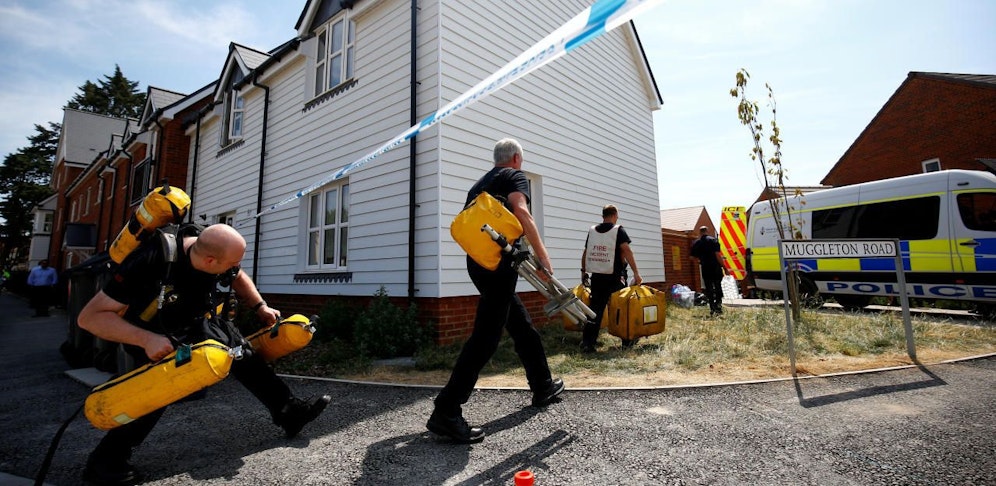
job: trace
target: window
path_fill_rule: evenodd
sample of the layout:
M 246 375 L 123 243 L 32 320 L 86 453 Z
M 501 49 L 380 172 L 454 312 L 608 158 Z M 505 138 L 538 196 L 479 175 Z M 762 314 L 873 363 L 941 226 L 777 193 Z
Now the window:
M 963 223 L 967 229 L 979 231 L 983 231 L 996 232 L 996 193 L 964 193 L 957 196 L 957 203 L 959 212 Z
M 344 14 L 331 22 L 318 33 L 315 72 L 315 91 L 313 95 L 317 96 L 353 77 L 353 66 L 355 23 Z
M 940 210 L 940 198 L 936 196 L 925 197 L 814 211 L 812 237 L 816 239 L 860 238 L 876 239 L 885 238 L 897 238 L 903 240 L 924 240 L 936 237 Z
M 234 226 L 235 212 L 231 210 L 231 212 L 224 213 L 219 215 L 216 222 L 222 224 L 226 224 L 230 226 Z
M 348 260 L 349 187 L 348 182 L 326 188 L 320 193 L 311 195 L 309 199 L 308 230 L 308 245 L 306 266 L 310 269 L 328 270 L 345 268 Z
M 233 88 L 242 81 L 243 75 L 241 71 L 237 69 L 232 72 L 229 85 L 229 89 L 225 96 L 225 135 L 222 141 L 222 146 L 226 146 L 241 139 L 243 135 L 245 108 L 245 101 L 239 90 Z
M 151 174 L 151 159 L 145 159 L 134 168 L 131 187 L 131 202 L 135 202 L 145 197 L 149 190 Z
M 85 202 L 83 208 L 83 214 L 84 216 L 88 215 L 92 202 L 92 187 L 88 187 L 87 190 Z
M 936 172 L 941 170 L 940 162 L 938 158 L 928 160 L 921 162 L 924 173 L 932 172 Z
M 53 225 L 53 215 L 51 212 L 47 212 L 43 215 L 42 230 L 43 233 L 51 233 Z

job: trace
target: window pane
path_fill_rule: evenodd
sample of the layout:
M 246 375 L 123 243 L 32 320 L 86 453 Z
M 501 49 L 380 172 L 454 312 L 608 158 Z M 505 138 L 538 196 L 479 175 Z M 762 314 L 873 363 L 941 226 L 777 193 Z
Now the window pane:
M 331 32 L 330 46 L 331 45 L 330 53 L 334 53 L 342 50 L 343 46 L 343 21 L 341 20 L 332 25 Z
M 346 68 L 345 79 L 349 79 L 353 77 L 353 51 L 354 51 L 353 47 L 348 47 L 346 55 Z
M 240 110 L 244 109 L 244 98 L 241 96 L 236 95 L 235 100 L 235 109 Z
M 319 232 L 315 231 L 309 233 L 308 256 L 308 265 L 318 265 L 318 258 L 320 247 Z
M 349 184 L 342 186 L 342 195 L 341 212 L 340 223 L 347 223 L 349 220 Z
M 316 78 L 315 85 L 315 96 L 319 95 L 327 89 L 327 87 L 325 84 L 325 64 L 321 63 L 316 67 L 315 78 Z
M 324 232 L 324 255 L 323 264 L 335 264 L 335 229 L 329 229 Z
M 322 62 L 327 57 L 326 46 L 326 41 L 327 31 L 324 31 L 319 35 L 317 45 L 316 58 L 318 62 Z
M 310 197 L 310 207 L 309 228 L 316 228 L 320 225 L 322 220 L 320 216 L 321 216 L 320 197 L 319 195 L 314 195 Z
M 957 195 L 957 202 L 960 215 L 965 227 L 971 230 L 982 231 L 996 231 L 996 193 L 967 193 Z
M 903 240 L 923 240 L 935 238 L 937 234 L 940 200 L 938 196 L 927 197 L 870 204 L 859 206 L 857 212 L 857 223 L 855 227 L 854 236 L 858 238 L 897 238 Z
M 339 267 L 345 267 L 347 262 L 347 245 L 348 227 L 340 227 L 339 252 Z
M 232 137 L 240 137 L 242 134 L 242 120 L 243 112 L 237 112 L 233 114 L 231 134 Z
M 352 44 L 354 40 L 355 32 L 355 22 L 351 21 L 348 24 L 347 42 L 348 44 Z
M 333 188 L 325 193 L 326 199 L 324 225 L 331 225 L 336 223 L 336 214 L 338 198 L 337 196 L 338 190 Z
M 329 66 L 329 81 L 330 87 L 336 86 L 342 82 L 342 72 L 341 74 L 342 66 L 342 55 L 336 55 L 330 59 Z

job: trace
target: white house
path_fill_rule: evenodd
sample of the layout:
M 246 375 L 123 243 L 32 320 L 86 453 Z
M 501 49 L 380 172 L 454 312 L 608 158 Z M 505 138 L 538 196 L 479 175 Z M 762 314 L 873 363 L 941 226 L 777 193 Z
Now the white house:
M 531 207 L 552 257 L 555 273 L 569 286 L 580 281 L 580 258 L 588 226 L 600 222 L 602 205 L 617 205 L 645 282 L 664 284 L 652 111 L 661 107 L 661 99 L 632 22 L 616 29 L 455 114 L 341 179 L 257 219 L 252 216 L 376 149 L 472 87 L 588 6 L 585 1 L 499 2 L 484 0 L 373 0 L 348 1 L 309 0 L 298 21 L 296 38 L 266 53 L 233 43 L 218 80 L 214 108 L 186 129 L 191 141 L 188 188 L 194 193 L 192 214 L 203 214 L 209 222 L 234 222 L 250 243 L 243 265 L 269 301 L 294 305 L 319 304 L 332 296 L 370 297 L 383 285 L 391 296 L 415 298 L 421 312 L 437 323 L 441 341 L 460 336 L 471 326 L 476 293 L 465 271 L 465 255 L 449 234 L 449 224 L 462 208 L 468 188 L 492 166 L 491 151 L 495 140 L 513 136 L 525 150 L 523 169 L 531 179 Z M 524 300 L 542 304 L 539 295 L 524 295 Z M 522 282 L 520 293 L 533 290 Z

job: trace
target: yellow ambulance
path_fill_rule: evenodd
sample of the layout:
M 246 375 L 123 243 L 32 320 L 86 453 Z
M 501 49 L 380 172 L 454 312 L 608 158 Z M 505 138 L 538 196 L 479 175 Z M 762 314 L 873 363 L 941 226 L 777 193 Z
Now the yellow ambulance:
M 996 175 L 985 171 L 945 170 L 828 189 L 803 195 L 755 203 L 748 212 L 747 261 L 748 272 L 758 289 L 776 291 L 782 290 L 777 243 L 779 235 L 771 209 L 771 202 L 781 208 L 784 229 L 794 231 L 797 239 L 898 239 L 910 299 L 971 301 L 981 313 L 988 316 L 996 315 Z M 846 309 L 866 307 L 873 296 L 898 296 L 894 258 L 829 258 L 798 260 L 803 299 L 831 296 Z

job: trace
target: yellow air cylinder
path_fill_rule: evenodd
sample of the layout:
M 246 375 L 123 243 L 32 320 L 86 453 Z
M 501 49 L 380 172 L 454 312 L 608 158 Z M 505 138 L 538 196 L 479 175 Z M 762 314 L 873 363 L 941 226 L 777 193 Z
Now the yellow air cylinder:
M 482 228 L 484 224 L 488 224 L 511 244 L 523 234 L 523 229 L 517 218 L 502 203 L 486 192 L 482 192 L 462 211 L 457 215 L 450 227 L 451 236 L 474 261 L 483 267 L 493 271 L 498 268 L 501 258 L 501 249 Z
M 164 183 L 162 187 L 155 189 L 147 195 L 110 246 L 109 253 L 112 260 L 119 264 L 149 235 L 156 229 L 171 223 L 179 222 L 185 215 L 190 205 L 190 197 L 182 190 Z
M 177 361 L 177 350 L 158 362 L 150 363 L 117 378 L 95 387 L 85 401 L 84 411 L 87 418 L 97 429 L 108 430 L 125 424 L 219 382 L 229 374 L 233 359 L 230 348 L 214 340 L 206 340 L 189 347 L 189 358 Z
M 262 329 L 247 337 L 253 349 L 257 353 L 267 362 L 272 362 L 304 347 L 309 344 L 315 331 L 315 327 L 311 324 L 311 320 L 300 314 L 294 314 L 272 326 Z

